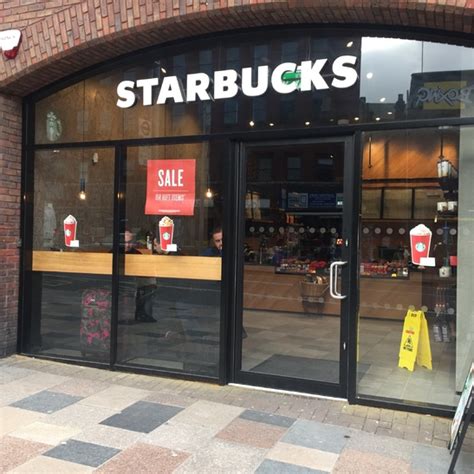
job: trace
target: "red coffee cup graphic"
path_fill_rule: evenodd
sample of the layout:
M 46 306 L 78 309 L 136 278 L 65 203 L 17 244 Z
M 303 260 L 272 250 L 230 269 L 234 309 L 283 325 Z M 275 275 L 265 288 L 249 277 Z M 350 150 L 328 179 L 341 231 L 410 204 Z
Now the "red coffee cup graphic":
M 420 265 L 421 258 L 425 258 L 429 256 L 432 233 L 429 228 L 422 224 L 419 225 L 410 230 L 410 238 L 411 252 L 412 262 L 417 265 Z
M 159 225 L 160 246 L 163 251 L 167 251 L 168 245 L 171 245 L 173 241 L 174 224 L 173 220 L 166 216 L 160 220 Z
M 77 220 L 72 215 L 68 215 L 64 221 L 64 234 L 65 244 L 68 248 L 69 247 L 71 246 L 71 242 L 76 240 L 77 222 Z

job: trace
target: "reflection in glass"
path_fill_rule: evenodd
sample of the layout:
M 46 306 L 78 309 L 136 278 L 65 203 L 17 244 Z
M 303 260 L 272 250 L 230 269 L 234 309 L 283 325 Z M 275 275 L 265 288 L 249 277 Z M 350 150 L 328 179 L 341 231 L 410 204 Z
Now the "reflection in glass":
M 30 324 L 27 329 L 25 351 L 30 353 L 103 362 L 109 362 L 110 347 L 112 299 L 111 277 L 112 271 L 112 237 L 114 149 L 87 149 L 39 150 L 35 156 L 34 185 L 35 192 L 33 226 L 33 236 L 31 300 Z

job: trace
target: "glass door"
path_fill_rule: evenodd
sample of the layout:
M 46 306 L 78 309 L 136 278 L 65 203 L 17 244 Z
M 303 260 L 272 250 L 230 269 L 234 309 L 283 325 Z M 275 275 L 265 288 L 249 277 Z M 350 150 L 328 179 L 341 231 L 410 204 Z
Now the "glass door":
M 351 171 L 347 169 L 348 157 L 352 150 L 350 138 L 333 138 L 252 144 L 243 147 L 242 166 L 244 185 L 241 195 L 241 243 L 242 252 L 240 260 L 241 280 L 241 308 L 237 317 L 235 377 L 239 382 L 292 390 L 346 396 L 347 315 L 350 287 L 350 240 L 352 221 L 352 184 Z

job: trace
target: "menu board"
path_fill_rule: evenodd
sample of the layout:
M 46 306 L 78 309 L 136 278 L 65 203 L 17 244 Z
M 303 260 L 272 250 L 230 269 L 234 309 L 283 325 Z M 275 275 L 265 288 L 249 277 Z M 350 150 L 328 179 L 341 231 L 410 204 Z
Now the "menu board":
M 287 201 L 288 205 L 287 204 L 288 209 L 307 209 L 308 207 L 308 193 L 289 192 L 288 195 Z

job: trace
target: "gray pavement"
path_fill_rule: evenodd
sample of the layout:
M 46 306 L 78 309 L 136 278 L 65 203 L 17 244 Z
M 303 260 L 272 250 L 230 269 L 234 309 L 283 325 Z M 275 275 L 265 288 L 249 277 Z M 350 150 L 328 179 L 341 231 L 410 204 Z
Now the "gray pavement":
M 348 404 L 343 401 L 263 391 L 242 387 L 218 385 L 95 369 L 17 356 L 0 359 L 0 472 L 35 473 L 115 472 L 152 473 L 254 473 L 314 473 L 323 472 L 446 473 L 450 460 L 447 447 L 450 419 Z M 456 473 L 474 473 L 474 430 L 472 426 L 468 432 Z

